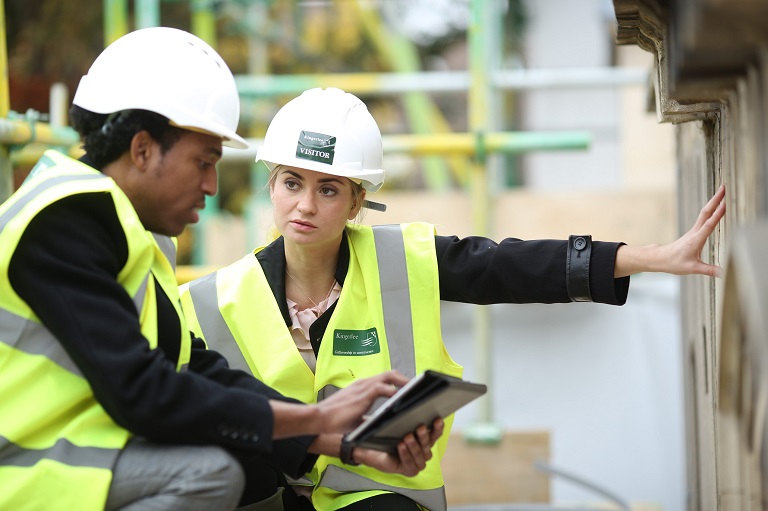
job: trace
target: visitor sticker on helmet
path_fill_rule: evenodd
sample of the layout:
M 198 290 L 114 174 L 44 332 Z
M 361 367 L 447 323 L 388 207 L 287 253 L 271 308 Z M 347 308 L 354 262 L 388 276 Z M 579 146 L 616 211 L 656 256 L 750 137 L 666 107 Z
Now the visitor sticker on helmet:
M 280 164 L 348 178 L 361 184 L 367 192 L 374 192 L 380 189 L 384 181 L 385 172 L 382 168 L 382 138 L 377 124 L 364 103 L 354 95 L 337 88 L 313 88 L 305 91 L 282 107 L 274 117 L 266 132 L 263 145 L 258 149 L 256 161 L 263 161 L 271 172 Z M 366 207 L 383 210 L 374 203 L 368 203 Z
M 296 158 L 310 160 L 332 165 L 335 153 L 336 137 L 308 131 L 301 131 L 297 145 L 296 152 Z

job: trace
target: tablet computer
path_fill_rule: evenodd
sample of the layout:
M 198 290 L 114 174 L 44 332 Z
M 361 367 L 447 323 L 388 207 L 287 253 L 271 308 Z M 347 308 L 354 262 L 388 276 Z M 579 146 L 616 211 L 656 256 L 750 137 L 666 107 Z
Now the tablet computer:
M 437 417 L 445 417 L 487 392 L 487 385 L 470 382 L 445 374 L 428 370 L 412 379 L 364 420 L 361 424 L 346 436 L 346 440 L 354 445 L 388 452 L 395 454 L 397 445 L 405 435 L 413 431 L 421 424 L 430 426 Z

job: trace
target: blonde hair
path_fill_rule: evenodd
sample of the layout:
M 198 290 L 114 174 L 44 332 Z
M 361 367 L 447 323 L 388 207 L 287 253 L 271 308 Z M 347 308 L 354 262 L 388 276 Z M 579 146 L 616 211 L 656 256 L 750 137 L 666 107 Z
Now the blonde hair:
M 353 201 L 355 206 L 362 203 L 364 195 L 364 189 L 361 184 L 357 183 L 351 179 L 347 178 L 350 181 Z M 275 184 L 279 171 L 285 166 L 280 164 L 270 171 L 267 183 L 265 186 L 267 191 L 271 191 Z M 282 235 L 274 224 L 268 228 L 267 233 L 268 242 L 270 243 L 278 238 Z M 357 215 L 353 221 L 348 221 L 348 223 L 354 225 L 361 222 L 365 214 L 365 208 L 361 207 Z

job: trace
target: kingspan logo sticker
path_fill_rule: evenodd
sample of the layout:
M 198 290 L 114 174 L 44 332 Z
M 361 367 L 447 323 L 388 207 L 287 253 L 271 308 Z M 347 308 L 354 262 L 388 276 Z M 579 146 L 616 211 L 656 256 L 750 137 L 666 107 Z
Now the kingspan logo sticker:
M 333 354 L 340 356 L 365 356 L 380 353 L 380 345 L 376 329 L 375 327 L 365 330 L 344 330 L 338 329 L 334 330 L 333 343 Z
M 320 162 L 331 165 L 334 162 L 336 138 L 337 137 L 308 131 L 302 131 L 299 136 L 296 152 L 296 157 L 302 159 Z

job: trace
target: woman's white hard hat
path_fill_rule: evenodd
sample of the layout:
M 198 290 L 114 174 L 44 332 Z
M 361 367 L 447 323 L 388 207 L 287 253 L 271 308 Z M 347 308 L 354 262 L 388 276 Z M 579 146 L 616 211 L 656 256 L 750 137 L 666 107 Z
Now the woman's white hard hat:
M 243 149 L 248 147 L 247 142 L 236 133 L 240 110 L 240 100 L 232 72 L 217 52 L 200 38 L 182 30 L 165 27 L 153 27 L 136 30 L 121 37 L 108 46 L 95 60 L 86 75 L 82 77 L 73 99 L 74 104 L 92 112 L 106 114 L 133 109 L 148 110 L 164 116 L 175 126 L 220 137 L 226 146 Z
M 305 91 L 299 96 L 290 101 L 279 110 L 268 127 L 263 144 L 257 151 L 256 161 L 263 161 L 271 172 L 278 165 L 291 166 L 348 178 L 361 184 L 367 192 L 376 192 L 384 183 L 385 171 L 381 168 L 382 158 L 382 138 L 377 124 L 364 103 L 358 98 L 337 88 L 313 88 Z

